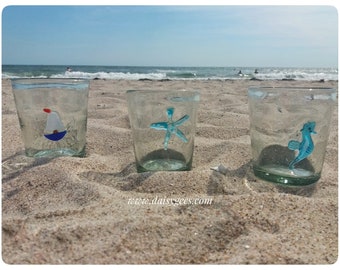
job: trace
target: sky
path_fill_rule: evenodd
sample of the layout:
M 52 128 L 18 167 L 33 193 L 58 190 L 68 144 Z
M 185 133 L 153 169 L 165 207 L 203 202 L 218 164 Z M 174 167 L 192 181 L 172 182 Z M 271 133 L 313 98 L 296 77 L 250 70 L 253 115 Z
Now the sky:
M 5 6 L 2 11 L 2 64 L 90 65 L 164 66 L 223 66 L 334 67 L 338 67 L 338 12 L 335 6 L 316 5 L 304 6 L 251 6 L 247 5 L 239 6 L 232 5 L 216 6 L 199 5 L 181 6 L 168 5 L 164 6 L 121 6 Z

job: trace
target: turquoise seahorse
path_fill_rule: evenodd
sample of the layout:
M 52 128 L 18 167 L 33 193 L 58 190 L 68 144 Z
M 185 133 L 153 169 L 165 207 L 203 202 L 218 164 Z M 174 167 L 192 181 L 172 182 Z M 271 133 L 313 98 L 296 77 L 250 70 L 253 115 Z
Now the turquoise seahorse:
M 313 151 L 314 149 L 314 144 L 311 137 L 311 134 L 317 134 L 314 129 L 315 129 L 315 123 L 314 121 L 312 122 L 308 122 L 304 124 L 302 129 L 300 130 L 302 133 L 302 142 L 297 141 L 293 140 L 289 141 L 288 146 L 289 150 L 298 150 L 299 152 L 298 154 L 292 162 L 290 162 L 289 167 L 290 170 L 293 170 L 296 163 L 297 163 L 308 157 Z

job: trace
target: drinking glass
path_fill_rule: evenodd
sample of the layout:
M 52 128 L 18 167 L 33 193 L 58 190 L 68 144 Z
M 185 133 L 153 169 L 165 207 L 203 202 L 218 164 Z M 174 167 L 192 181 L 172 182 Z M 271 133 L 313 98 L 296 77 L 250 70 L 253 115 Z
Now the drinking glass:
M 129 90 L 127 93 L 127 98 L 130 123 L 132 130 L 135 157 L 138 172 L 153 171 L 183 171 L 191 169 L 193 156 L 197 109 L 199 101 L 199 92 L 192 90 Z
M 289 186 L 303 186 L 312 184 L 318 181 L 321 175 L 327 143 L 329 135 L 331 118 L 336 99 L 336 89 L 330 88 L 315 88 L 311 87 L 301 88 L 294 88 L 280 87 L 276 88 L 268 87 L 250 87 L 248 90 L 248 95 L 250 115 L 250 126 L 251 146 L 253 158 L 253 166 L 254 174 L 261 179 Z
M 88 91 L 89 81 L 81 79 L 12 79 L 12 86 L 22 137 L 24 143 L 26 156 L 34 157 L 76 156 L 81 157 L 85 155 L 87 119 Z

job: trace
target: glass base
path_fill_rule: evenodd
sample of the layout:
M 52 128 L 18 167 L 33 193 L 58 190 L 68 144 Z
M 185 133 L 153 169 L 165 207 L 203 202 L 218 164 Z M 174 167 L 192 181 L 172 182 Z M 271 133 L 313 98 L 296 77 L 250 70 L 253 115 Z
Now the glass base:
M 142 164 L 137 164 L 137 170 L 138 172 L 157 171 L 186 171 L 190 170 L 190 167 L 184 162 L 180 160 L 168 159 L 156 159 L 152 160 L 148 160 Z
M 58 149 L 45 149 L 41 150 L 33 149 L 26 149 L 25 152 L 28 157 L 41 158 L 51 158 L 63 156 L 83 157 L 85 156 L 85 147 L 82 151 L 78 152 L 68 148 L 62 148 Z
M 186 160 L 183 154 L 177 151 L 170 149 L 165 150 L 163 149 L 159 149 L 149 153 L 139 160 L 140 159 L 136 159 L 137 172 L 158 171 L 189 171 L 192 166 L 192 156 L 190 160 Z
M 259 178 L 270 182 L 275 183 L 281 184 L 289 186 L 303 186 L 310 185 L 317 182 L 320 178 L 320 174 L 315 173 L 301 168 L 296 168 L 293 170 L 291 170 L 287 167 L 272 164 L 259 167 L 254 165 L 253 169 L 255 176 Z

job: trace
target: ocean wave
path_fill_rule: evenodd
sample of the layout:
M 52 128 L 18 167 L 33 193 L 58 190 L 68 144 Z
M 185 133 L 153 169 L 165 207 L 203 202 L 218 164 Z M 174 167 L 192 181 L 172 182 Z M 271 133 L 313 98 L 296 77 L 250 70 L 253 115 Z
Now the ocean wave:
M 93 73 L 77 71 L 66 71 L 65 73 L 61 74 L 52 75 L 51 78 L 74 78 L 95 79 L 109 79 L 120 80 L 118 79 L 125 80 L 132 80 L 147 79 L 156 80 L 165 79 L 167 74 L 163 73 L 134 73 L 126 72 L 128 73 L 120 72 L 97 72 Z
M 325 81 L 338 80 L 338 73 L 337 69 L 331 68 L 264 68 L 258 68 L 256 74 L 254 68 L 241 68 L 237 67 L 221 68 L 198 67 L 196 68 L 174 67 L 110 67 L 82 66 L 76 67 L 71 71 L 65 71 L 65 68 L 61 66 L 50 66 L 47 68 L 43 66 L 4 66 L 3 67 L 2 79 L 23 78 L 73 78 L 96 79 L 127 80 L 219 80 L 248 80 L 252 79 L 265 80 L 282 80 Z M 241 69 L 242 75 L 237 74 Z
M 184 79 L 197 78 L 197 76 L 195 72 L 177 72 L 175 73 L 167 73 L 167 77 L 172 78 L 177 78 L 181 79 L 182 78 Z
M 321 72 L 310 73 L 302 71 L 286 71 L 274 70 L 273 72 L 263 73 L 259 73 L 254 76 L 256 78 L 262 80 L 293 80 L 312 81 L 316 81 L 323 80 L 327 81 L 332 80 L 338 80 L 338 75 L 333 73 L 329 73 Z

